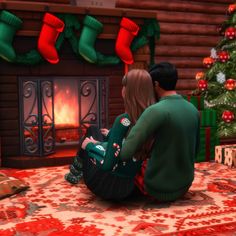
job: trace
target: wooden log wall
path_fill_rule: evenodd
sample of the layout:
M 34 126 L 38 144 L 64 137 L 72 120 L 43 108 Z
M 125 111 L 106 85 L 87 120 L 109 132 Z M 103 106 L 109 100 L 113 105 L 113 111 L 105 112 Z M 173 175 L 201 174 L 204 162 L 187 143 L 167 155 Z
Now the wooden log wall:
M 53 13 L 62 12 L 67 13 L 76 14 L 81 23 L 85 15 L 89 14 L 95 17 L 104 24 L 104 30 L 99 36 L 98 44 L 96 46 L 99 51 L 105 54 L 113 54 L 115 41 L 119 27 L 119 23 L 122 16 L 128 17 L 135 21 L 140 26 L 143 22 L 142 18 L 153 17 L 149 10 L 155 10 L 161 27 L 161 39 L 156 44 L 155 62 L 168 61 L 175 63 L 179 71 L 179 75 L 180 79 L 178 83 L 177 88 L 180 93 L 187 93 L 196 87 L 195 73 L 202 70 L 202 59 L 210 54 L 210 49 L 216 45 L 220 39 L 220 37 L 217 32 L 217 26 L 223 23 L 226 18 L 225 14 L 229 4 L 235 2 L 232 0 L 173 0 L 169 1 L 161 0 L 147 0 L 143 1 L 133 0 L 118 0 L 116 5 L 118 9 L 112 9 L 80 8 L 62 4 L 40 3 L 34 3 L 19 1 L 5 1 L 0 1 L 0 10 L 5 9 L 10 11 L 20 17 L 24 21 L 22 29 L 18 31 L 14 43 L 14 47 L 18 53 L 24 53 L 37 46 L 37 38 L 41 28 L 43 15 L 46 11 Z M 60 53 L 60 61 L 57 65 L 53 65 L 46 63 L 36 66 L 27 66 L 13 65 L 0 59 L 0 135 L 2 142 L 2 156 L 18 156 L 20 151 L 19 144 L 19 115 L 18 80 L 19 76 L 90 76 L 97 75 L 109 77 L 109 126 L 113 123 L 114 118 L 123 111 L 123 102 L 121 96 L 121 79 L 124 70 L 123 65 L 102 68 L 88 63 L 75 57 L 69 44 L 65 43 Z M 135 62 L 130 68 L 147 68 L 149 61 L 149 50 L 147 46 L 137 51 L 134 56 Z
M 210 55 L 211 48 L 215 47 L 221 38 L 217 31 L 217 27 L 223 23 L 227 19 L 226 12 L 228 5 L 235 2 L 234 0 L 193 0 L 189 1 L 185 0 L 173 0 L 169 1 L 161 0 L 147 0 L 143 1 L 133 0 L 117 0 L 116 5 L 118 7 L 137 9 L 156 10 L 157 14 L 157 18 L 160 24 L 161 35 L 160 40 L 156 42 L 155 55 L 155 62 L 168 61 L 175 64 L 178 68 L 180 80 L 177 85 L 178 92 L 185 94 L 196 88 L 195 73 L 203 70 L 202 62 L 203 58 Z M 135 57 L 136 62 L 140 61 L 149 60 L 149 50 L 147 46 L 138 51 Z
M 61 51 L 59 52 L 60 62 L 55 65 L 50 64 L 46 62 L 36 66 L 29 66 L 15 65 L 4 61 L 0 58 L 0 134 L 2 146 L 2 157 L 19 156 L 20 152 L 19 121 L 19 106 L 18 81 L 20 76 L 101 76 L 109 78 L 109 98 L 108 102 L 109 126 L 113 123 L 115 117 L 124 111 L 123 102 L 121 95 L 121 81 L 124 71 L 124 66 L 122 63 L 115 66 L 100 67 L 96 65 L 92 65 L 81 58 L 76 58 L 69 43 L 65 42 L 62 47 Z M 24 53 L 37 47 L 37 40 L 41 28 L 44 11 L 44 5 L 26 3 L 18 5 L 13 1 L 5 3 L 4 8 L 12 12 L 23 20 L 23 27 L 18 31 L 14 40 L 14 47 L 17 53 Z M 96 45 L 96 50 L 106 55 L 115 55 L 114 49 L 115 41 L 119 29 L 119 25 L 122 15 L 123 10 L 113 10 L 114 17 L 111 15 L 111 11 L 105 10 L 91 9 L 90 14 L 100 21 L 104 24 L 104 29 L 101 35 L 99 35 Z M 83 19 L 87 12 L 84 8 L 60 7 L 49 5 L 46 10 L 50 12 L 51 8 L 57 12 L 64 12 L 66 8 L 67 13 L 74 13 L 78 15 L 78 18 L 82 25 Z M 141 25 L 143 21 L 137 12 L 130 11 L 131 17 L 136 14 L 135 22 Z M 140 66 L 141 68 L 147 62 L 142 62 Z

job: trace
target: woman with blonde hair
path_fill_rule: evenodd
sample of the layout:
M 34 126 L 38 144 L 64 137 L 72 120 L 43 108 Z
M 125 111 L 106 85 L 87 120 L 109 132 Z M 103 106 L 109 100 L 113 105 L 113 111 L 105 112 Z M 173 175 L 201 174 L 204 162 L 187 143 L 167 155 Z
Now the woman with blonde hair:
M 118 116 L 115 120 L 112 127 L 109 131 L 105 129 L 98 130 L 97 128 L 91 127 L 88 128 L 86 136 L 82 144 L 82 148 L 79 153 L 79 157 L 75 158 L 74 167 L 69 169 L 72 171 L 66 177 L 67 180 L 72 183 L 69 177 L 79 178 L 83 175 L 84 181 L 87 186 L 94 194 L 107 200 L 121 200 L 129 196 L 133 191 L 135 186 L 134 182 L 135 176 L 140 169 L 141 168 L 142 160 L 147 158 L 152 143 L 150 139 L 129 162 L 121 162 L 119 159 L 119 154 L 123 140 L 127 135 L 130 129 L 136 122 L 144 110 L 149 106 L 155 103 L 155 98 L 153 86 L 151 78 L 149 74 L 146 70 L 138 69 L 133 69 L 124 76 L 122 80 L 122 96 L 124 101 L 125 113 Z M 105 140 L 102 140 L 101 132 L 106 135 Z M 82 167 L 79 163 L 79 159 L 82 160 Z

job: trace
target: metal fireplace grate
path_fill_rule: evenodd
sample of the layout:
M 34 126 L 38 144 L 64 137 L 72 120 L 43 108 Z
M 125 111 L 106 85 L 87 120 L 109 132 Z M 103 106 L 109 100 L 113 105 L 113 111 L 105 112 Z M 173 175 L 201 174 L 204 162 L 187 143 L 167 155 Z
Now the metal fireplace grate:
M 101 127 L 107 127 L 108 117 L 108 79 L 104 77 L 19 77 L 19 91 L 20 101 L 19 105 L 20 115 L 20 136 L 21 154 L 31 156 L 45 156 L 55 152 L 56 148 L 55 111 L 55 91 L 54 86 L 58 80 L 63 81 L 74 80 L 76 83 L 78 94 L 78 135 L 82 136 L 87 126 L 94 125 Z

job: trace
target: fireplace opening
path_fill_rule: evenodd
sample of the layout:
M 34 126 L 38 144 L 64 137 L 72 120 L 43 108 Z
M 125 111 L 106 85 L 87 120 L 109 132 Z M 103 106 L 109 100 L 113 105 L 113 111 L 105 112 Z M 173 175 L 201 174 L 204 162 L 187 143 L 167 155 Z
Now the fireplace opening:
M 99 127 L 103 127 L 107 126 L 107 82 L 107 78 L 87 77 L 55 77 L 51 78 L 31 77 L 20 78 L 19 95 L 20 93 L 20 115 L 21 137 L 21 154 L 31 156 L 45 156 L 56 152 L 63 147 L 77 147 L 78 141 L 85 132 L 87 127 L 91 125 L 95 125 Z
M 54 79 L 54 110 L 55 132 L 55 137 L 56 145 L 67 143 L 74 143 L 78 142 L 79 138 L 80 138 L 78 130 L 79 130 L 79 115 L 78 92 L 78 80 L 74 79 L 67 80 L 59 79 Z M 82 107 L 86 107 L 89 105 L 84 103 Z

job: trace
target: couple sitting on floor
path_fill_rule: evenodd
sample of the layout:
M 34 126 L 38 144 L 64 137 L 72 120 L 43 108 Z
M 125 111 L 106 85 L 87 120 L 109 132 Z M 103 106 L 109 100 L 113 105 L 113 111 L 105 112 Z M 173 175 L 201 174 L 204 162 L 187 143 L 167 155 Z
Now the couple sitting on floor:
M 84 182 L 91 191 L 96 195 L 107 200 L 122 200 L 130 196 L 136 188 L 145 195 L 160 201 L 173 201 L 181 197 L 187 192 L 191 185 L 194 178 L 194 163 L 198 147 L 199 139 L 199 114 L 196 108 L 176 93 L 175 88 L 178 78 L 177 70 L 172 64 L 165 62 L 154 65 L 149 72 L 139 69 L 135 69 L 128 72 L 124 77 L 122 81 L 122 96 L 124 100 L 125 113 L 118 116 L 110 130 L 103 129 L 99 130 L 95 127 L 89 127 L 78 154 L 70 168 L 70 172 L 64 177 L 71 183 L 78 183 L 79 179 L 83 176 Z

